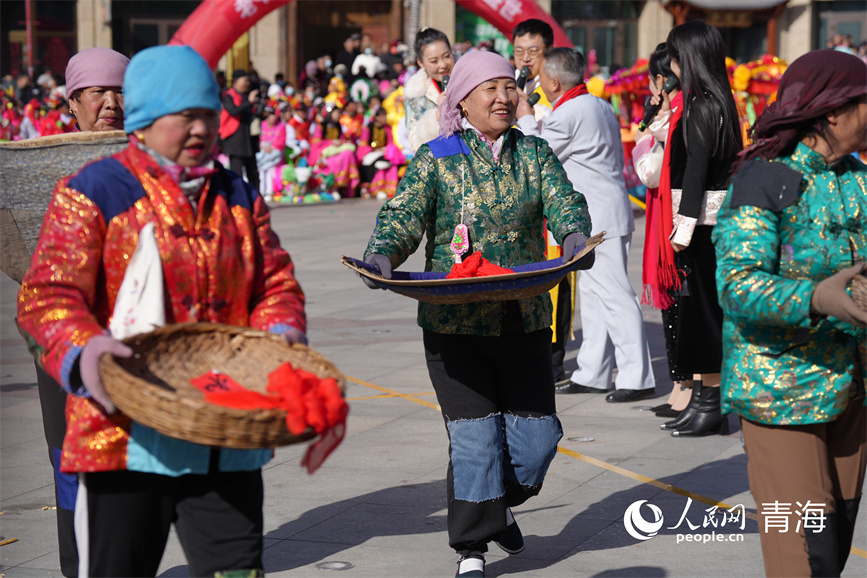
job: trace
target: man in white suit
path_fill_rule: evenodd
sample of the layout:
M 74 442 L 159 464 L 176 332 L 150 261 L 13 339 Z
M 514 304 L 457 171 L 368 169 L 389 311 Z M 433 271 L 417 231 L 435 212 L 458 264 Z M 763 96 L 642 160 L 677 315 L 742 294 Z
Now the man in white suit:
M 606 396 L 608 402 L 630 402 L 653 396 L 655 384 L 646 332 L 639 303 L 627 277 L 627 257 L 634 227 L 632 212 L 623 176 L 623 151 L 618 120 L 610 104 L 588 93 L 583 81 L 587 61 L 580 52 L 567 48 L 555 48 L 547 51 L 540 75 L 541 85 L 553 107 L 553 112 L 538 124 L 523 95 L 518 108 L 518 126 L 524 133 L 544 137 L 561 161 L 573 186 L 585 195 L 593 225 L 592 235 L 607 231 L 604 242 L 595 249 L 595 264 L 591 269 L 581 272 L 578 284 L 583 338 L 577 358 L 578 368 L 572 375 L 570 383 L 557 386 L 557 393 L 605 393 L 610 386 L 615 363 L 618 369 L 614 392 Z

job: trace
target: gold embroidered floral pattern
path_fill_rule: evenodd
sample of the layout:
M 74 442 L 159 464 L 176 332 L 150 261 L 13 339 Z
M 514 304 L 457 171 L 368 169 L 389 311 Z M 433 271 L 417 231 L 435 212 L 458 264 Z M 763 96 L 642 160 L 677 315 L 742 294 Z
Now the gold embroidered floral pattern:
M 849 156 L 829 167 L 822 157 L 801 143 L 792 155 L 775 160 L 803 174 L 797 201 L 778 212 L 745 204 L 731 209 L 732 190 L 722 205 L 713 235 L 718 260 L 716 277 L 721 305 L 724 311 L 723 411 L 735 413 L 753 421 L 779 425 L 829 422 L 846 408 L 855 382 L 864 372 L 867 332 L 834 318 L 811 322 L 809 306 L 815 284 L 860 259 L 867 259 L 867 167 Z

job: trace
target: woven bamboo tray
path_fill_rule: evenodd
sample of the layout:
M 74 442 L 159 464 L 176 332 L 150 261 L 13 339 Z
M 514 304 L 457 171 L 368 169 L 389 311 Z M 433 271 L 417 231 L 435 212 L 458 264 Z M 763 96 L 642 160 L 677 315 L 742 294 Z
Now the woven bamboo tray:
M 512 300 L 531 297 L 542 294 L 556 287 L 567 274 L 576 270 L 589 268 L 593 264 L 592 255 L 593 249 L 604 241 L 605 231 L 588 239 L 584 246 L 569 260 L 558 258 L 547 261 L 512 267 L 513 273 L 480 277 L 453 279 L 446 279 L 447 273 L 393 271 L 392 279 L 383 279 L 377 267 L 356 259 L 343 256 L 340 262 L 360 275 L 371 280 L 379 287 L 424 302 L 436 304 L 460 304 L 487 301 Z
M 862 310 L 867 311 L 867 276 L 860 274 L 854 277 L 851 282 L 850 289 L 852 299 Z
M 168 436 L 205 445 L 243 449 L 267 448 L 303 442 L 315 436 L 312 432 L 297 436 L 290 433 L 286 425 L 286 412 L 281 410 L 238 410 L 205 403 L 203 393 L 190 384 L 190 380 L 213 370 L 223 373 L 248 389 L 265 393 L 268 375 L 285 362 L 323 378 L 335 378 L 342 392 L 346 390 L 344 377 L 330 361 L 310 348 L 297 344 L 290 346 L 279 336 L 255 329 L 206 323 L 188 323 L 168 326 L 122 340 L 136 352 L 131 358 L 102 357 L 99 366 L 100 375 L 107 392 L 117 407 L 135 421 Z

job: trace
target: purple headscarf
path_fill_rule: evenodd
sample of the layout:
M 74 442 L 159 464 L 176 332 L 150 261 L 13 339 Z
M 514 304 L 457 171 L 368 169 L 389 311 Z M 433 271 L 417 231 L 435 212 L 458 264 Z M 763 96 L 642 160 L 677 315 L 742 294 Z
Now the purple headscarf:
M 460 102 L 474 89 L 483 83 L 498 78 L 514 78 L 514 67 L 504 58 L 492 52 L 475 51 L 462 56 L 454 66 L 447 88 L 447 96 L 440 106 L 440 136 L 448 137 L 461 130 Z
M 867 64 L 851 54 L 833 50 L 817 50 L 806 54 L 795 60 L 787 69 L 780 83 L 776 101 L 767 107 L 758 119 L 753 130 L 754 143 L 740 154 L 744 161 L 759 157 L 769 160 L 780 155 L 802 136 L 804 129 L 816 126 L 826 114 L 839 108 L 867 93 Z
M 106 87 L 122 87 L 125 71 L 129 62 L 129 58 L 111 49 L 96 47 L 81 51 L 70 58 L 65 72 L 67 94 L 71 97 L 76 90 L 97 86 Z

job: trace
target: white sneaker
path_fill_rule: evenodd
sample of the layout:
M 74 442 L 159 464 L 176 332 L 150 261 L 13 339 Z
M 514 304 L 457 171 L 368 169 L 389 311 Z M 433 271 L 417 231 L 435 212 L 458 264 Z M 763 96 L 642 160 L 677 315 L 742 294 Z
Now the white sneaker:
M 458 563 L 458 569 L 456 573 L 456 578 L 484 578 L 485 560 L 483 554 L 470 554 L 472 555 L 461 557 Z

